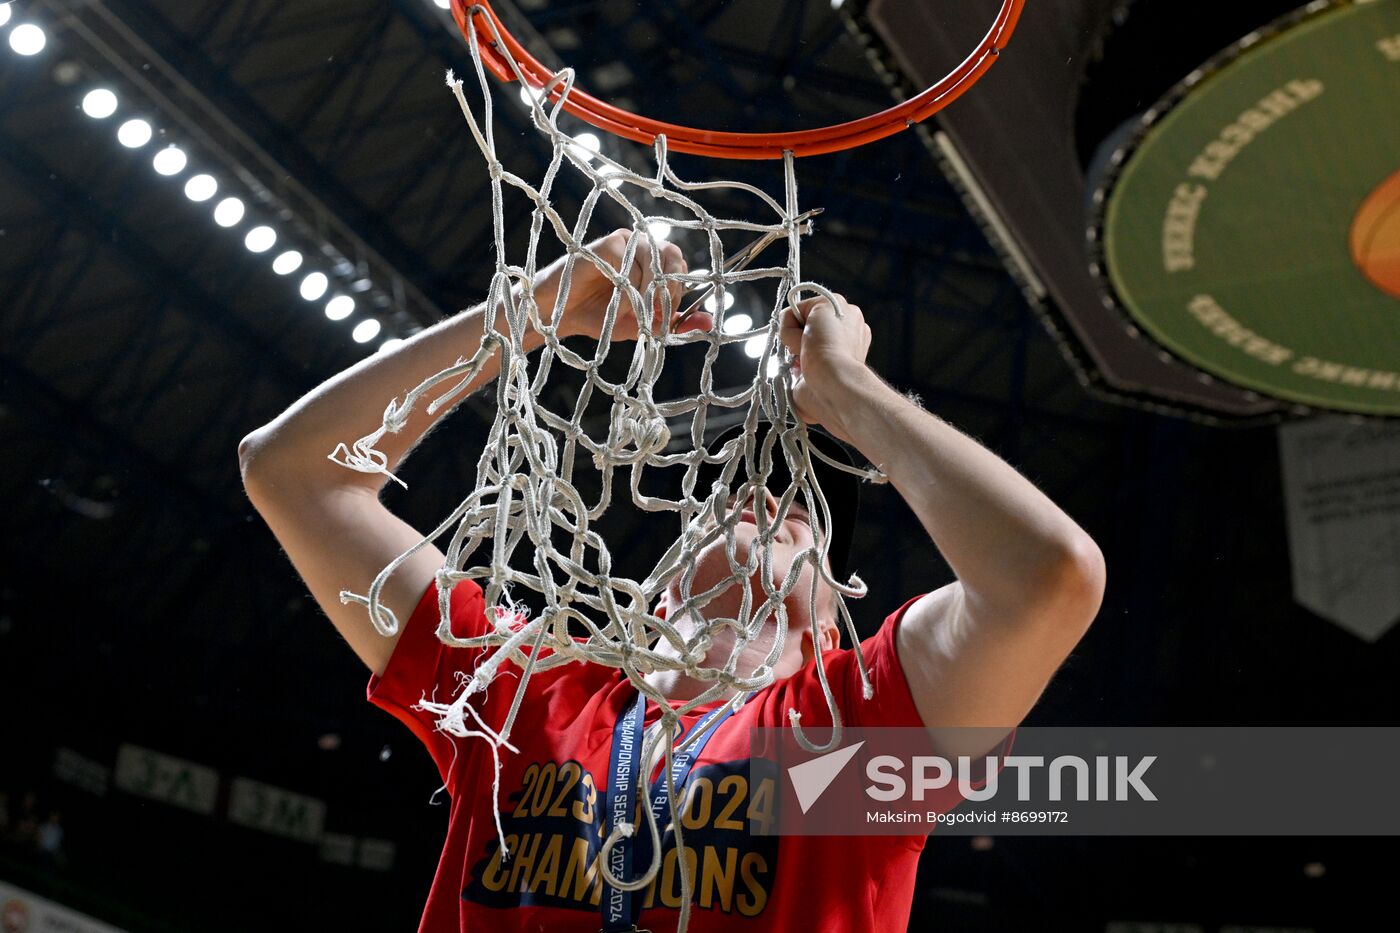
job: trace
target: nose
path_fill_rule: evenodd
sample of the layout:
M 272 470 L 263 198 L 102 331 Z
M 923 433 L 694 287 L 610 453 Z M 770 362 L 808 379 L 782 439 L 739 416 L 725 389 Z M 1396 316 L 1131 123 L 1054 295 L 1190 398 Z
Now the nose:
M 768 487 L 763 488 L 764 503 L 764 507 L 770 522 L 776 519 L 779 503 Z
M 770 489 L 764 488 L 762 492 L 763 500 L 762 506 L 767 515 L 770 523 L 776 519 L 779 505 L 778 500 Z M 741 510 L 748 507 L 753 503 L 752 507 L 755 514 L 759 509 L 756 499 L 759 492 L 755 490 L 747 501 L 738 504 L 737 508 Z

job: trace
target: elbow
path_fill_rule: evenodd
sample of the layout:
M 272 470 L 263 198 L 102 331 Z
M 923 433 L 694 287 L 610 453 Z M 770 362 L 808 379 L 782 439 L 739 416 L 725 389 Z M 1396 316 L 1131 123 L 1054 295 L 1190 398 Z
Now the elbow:
M 1050 569 L 1047 590 L 1056 607 L 1054 615 L 1064 623 L 1082 632 L 1088 628 L 1100 610 L 1106 587 L 1106 562 L 1101 550 L 1088 534 L 1077 528 L 1058 548 Z
M 1068 532 L 1046 537 L 1020 555 L 1022 559 L 997 575 L 998 589 L 977 587 L 965 578 L 962 582 L 977 616 L 1020 628 L 1033 628 L 1055 644 L 1073 644 L 1083 637 L 1100 610 L 1106 586 L 1105 559 L 1094 540 L 1075 525 Z
M 271 481 L 268 476 L 270 469 L 269 445 L 266 428 L 259 428 L 243 437 L 238 446 L 238 463 L 240 475 L 245 491 L 256 504 L 260 496 L 260 491 L 267 487 Z
M 243 437 L 240 441 L 238 447 L 238 462 L 241 474 L 246 475 L 248 469 L 254 458 L 254 452 L 258 443 L 258 432 L 254 431 Z
M 301 502 L 318 491 L 347 490 L 369 491 L 377 495 L 383 484 L 382 479 L 333 466 L 327 457 L 308 450 L 308 444 L 287 431 L 279 429 L 277 421 L 256 429 L 241 439 L 238 446 L 238 467 L 245 493 L 258 511 L 266 515 L 269 508 L 283 509 L 290 503 Z

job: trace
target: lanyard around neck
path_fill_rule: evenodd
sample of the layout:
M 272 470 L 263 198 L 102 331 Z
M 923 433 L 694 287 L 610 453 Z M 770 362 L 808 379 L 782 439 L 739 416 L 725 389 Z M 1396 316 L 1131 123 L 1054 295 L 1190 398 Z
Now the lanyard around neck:
M 620 716 L 615 726 L 610 761 L 608 789 L 605 798 L 605 838 L 620 821 L 629 819 L 636 811 L 637 788 L 645 779 L 637 767 L 642 754 L 646 705 L 646 697 L 640 693 Z M 670 784 L 681 791 L 693 765 L 698 759 L 704 747 L 734 710 L 728 703 L 706 714 L 691 729 L 699 733 L 687 749 L 673 752 Z M 602 933 L 636 930 L 636 892 L 621 891 L 605 884 L 601 904 L 603 922 Z M 635 837 L 620 839 L 609 852 L 609 869 L 615 878 L 631 879 L 635 847 Z M 664 773 L 652 786 L 649 796 L 653 816 L 661 827 L 669 804 L 669 786 Z

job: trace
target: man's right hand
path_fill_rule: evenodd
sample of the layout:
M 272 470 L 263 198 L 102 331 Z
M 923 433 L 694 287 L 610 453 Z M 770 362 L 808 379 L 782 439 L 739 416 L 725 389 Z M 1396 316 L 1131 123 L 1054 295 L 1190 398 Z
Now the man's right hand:
M 606 310 L 614 290 L 612 282 L 587 258 L 577 258 L 574 264 L 569 293 L 560 324 L 560 333 L 565 336 L 586 336 L 597 339 L 603 331 Z M 640 236 L 632 261 L 627 271 L 630 282 L 644 298 L 655 279 L 652 263 L 652 238 L 621 227 L 586 246 L 614 269 L 622 271 L 622 260 L 631 236 Z M 672 326 L 679 332 L 707 330 L 714 326 L 711 316 L 703 311 L 694 314 L 677 327 L 686 288 L 682 282 L 665 282 L 665 291 L 669 293 Z M 541 314 L 547 317 L 554 313 L 555 299 L 566 260 L 562 256 L 541 273 L 536 290 Z M 636 312 L 632 301 L 625 294 L 620 302 L 612 334 L 613 340 L 636 340 L 639 334 Z M 658 259 L 663 275 L 683 274 L 689 270 L 680 248 L 671 242 L 661 247 Z M 659 332 L 665 307 L 661 288 L 653 290 L 651 327 L 653 333 Z

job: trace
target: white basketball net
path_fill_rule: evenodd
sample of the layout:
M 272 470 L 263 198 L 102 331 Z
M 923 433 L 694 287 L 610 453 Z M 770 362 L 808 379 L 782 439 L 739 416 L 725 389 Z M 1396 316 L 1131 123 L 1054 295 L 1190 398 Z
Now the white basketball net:
M 831 511 L 811 472 L 811 457 L 822 457 L 791 409 L 789 363 L 777 337 L 782 310 L 804 290 L 836 300 L 825 288 L 800 278 L 800 238 L 804 234 L 791 155 L 784 160 L 785 201 L 781 204 L 757 188 L 738 182 L 685 183 L 669 168 L 664 137 L 655 142 L 656 174 L 649 178 L 583 148 L 557 126 L 562 101 L 572 90 L 573 72 L 564 69 L 531 105 L 532 121 L 553 152 L 538 186 L 506 170 L 495 154 L 492 96 L 474 29 L 469 42 L 481 94 L 480 121 L 454 76 L 447 78 L 490 171 L 496 265 L 485 307 L 484 335 L 475 352 L 389 403 L 380 428 L 330 458 L 357 471 L 388 474 L 387 459 L 375 446 L 387 432 L 398 432 L 425 398 L 429 414 L 455 403 L 490 358 L 501 354 L 495 418 L 479 462 L 474 490 L 423 541 L 385 567 L 365 595 L 341 594 L 344 601 L 364 604 L 378 631 L 392 636 L 400 623 L 379 600 L 385 581 L 410 554 L 450 533 L 445 564 L 437 576 L 442 643 L 481 649 L 481 660 L 451 703 L 422 702 L 449 734 L 486 738 L 496 754 L 506 746 L 532 673 L 580 661 L 615 667 L 664 712 L 661 727 L 648 735 L 641 759 L 649 775 L 665 753 L 667 779 L 680 715 L 732 692 L 730 704 L 770 684 L 787 635 L 787 608 L 805 563 L 816 569 L 806 599 L 815 625 L 819 579 L 834 588 L 839 614 L 854 647 L 867 699 L 872 691 L 845 599 L 866 593 L 859 577 L 837 582 L 824 568 Z M 619 470 L 627 477 L 633 506 L 646 512 L 675 514 L 675 540 L 640 581 L 618 574 L 607 542 L 591 527 L 609 507 Z M 574 269 L 589 262 L 614 285 L 596 355 L 582 356 L 561 342 L 558 332 Z M 640 243 L 656 220 L 707 238 L 710 271 L 669 275 L 660 268 L 658 243 L 651 250 L 651 284 L 639 292 L 629 276 Z M 774 457 L 785 457 L 793 484 L 771 493 L 779 500 L 776 522 L 757 508 L 759 533 L 745 562 L 736 561 L 734 530 L 740 515 L 725 508 L 734 492 L 741 504 L 766 484 Z M 619 270 L 585 246 L 593 211 L 604 197 L 626 210 L 634 229 Z M 788 508 L 800 496 L 809 514 L 816 544 L 797 556 L 779 586 L 773 584 L 771 542 Z M 706 346 L 694 396 L 658 402 L 654 392 L 670 349 L 695 343 Z M 713 368 L 724 347 L 757 337 L 767 341 L 750 385 L 727 396 L 715 391 Z M 452 585 L 470 578 L 484 587 L 489 632 L 479 638 L 456 638 L 448 621 Z M 768 234 L 787 245 L 785 263 L 726 272 L 721 235 L 729 231 L 751 238 Z M 724 333 L 725 293 L 738 282 L 773 293 L 771 320 L 748 331 Z M 541 235 L 548 230 L 568 254 L 549 325 L 534 297 Z M 715 327 L 705 331 L 673 333 L 670 283 L 680 281 L 698 296 L 713 288 Z M 519 265 L 507 263 L 503 193 L 508 184 L 534 203 L 528 247 Z M 766 222 L 715 218 L 690 193 L 720 188 L 747 192 L 771 215 Z M 487 688 L 507 660 L 521 670 L 506 722 L 488 726 L 470 699 Z M 608 870 L 607 850 L 636 828 L 622 823 L 605 841 L 598 865 L 611 886 L 631 891 L 648 885 L 659 867 L 662 848 L 650 806 L 642 805 L 653 841 L 653 863 L 639 879 L 616 879 Z M 656 670 L 676 670 L 712 685 L 676 711 L 643 677 Z M 696 555 L 722 537 L 726 542 L 732 576 L 704 592 L 692 592 Z M 580 172 L 592 185 L 571 225 L 549 200 L 561 171 Z M 559 365 L 583 375 L 573 411 L 554 412 L 539 401 Z M 842 717 L 827 681 L 815 629 L 816 668 L 835 730 L 827 744 L 817 747 L 802 737 L 798 710 L 788 711 L 799 742 L 814 752 L 837 746 Z M 743 414 L 744 433 L 715 451 L 705 446 L 707 420 L 716 411 Z M 731 586 L 741 587 L 742 607 L 736 618 L 706 618 L 687 639 L 676 623 L 701 621 L 706 605 Z M 641 491 L 645 470 L 675 470 L 683 493 L 672 500 Z M 591 437 L 582 424 L 585 408 L 599 392 L 610 400 L 611 415 L 604 436 Z M 743 649 L 774 624 L 778 633 L 764 662 L 752 670 L 737 669 Z M 705 663 L 715 633 L 726 626 L 735 631 L 735 648 L 720 665 Z M 622 313 L 635 313 L 642 330 L 636 343 L 612 342 L 612 325 Z M 599 470 L 603 494 L 587 503 L 573 482 L 577 470 Z M 682 604 L 663 619 L 652 612 L 668 584 L 679 576 Z M 600 372 L 607 354 L 631 353 L 625 379 L 611 383 Z M 545 609 L 532 617 L 516 607 L 511 590 L 524 587 L 540 595 Z M 646 215 L 627 200 L 630 191 L 667 205 L 667 215 Z M 695 489 L 700 464 L 726 464 L 710 489 Z M 524 349 L 527 328 L 543 334 L 545 344 L 533 362 Z M 687 434 L 686 450 L 668 451 L 674 430 Z M 762 567 L 763 592 L 752 593 L 747 581 Z M 651 330 L 653 301 L 662 303 L 660 331 Z M 628 542 L 629 556 L 648 549 L 652 542 Z M 523 543 L 528 570 L 511 560 Z M 557 86 L 562 94 L 552 105 L 543 92 Z M 879 475 L 832 464 L 873 480 Z M 684 804 L 671 787 L 672 811 Z M 683 924 L 691 894 L 683 889 Z M 680 846 L 681 820 L 672 820 Z M 495 329 L 503 315 L 506 337 Z M 562 531 L 568 547 L 555 546 Z

